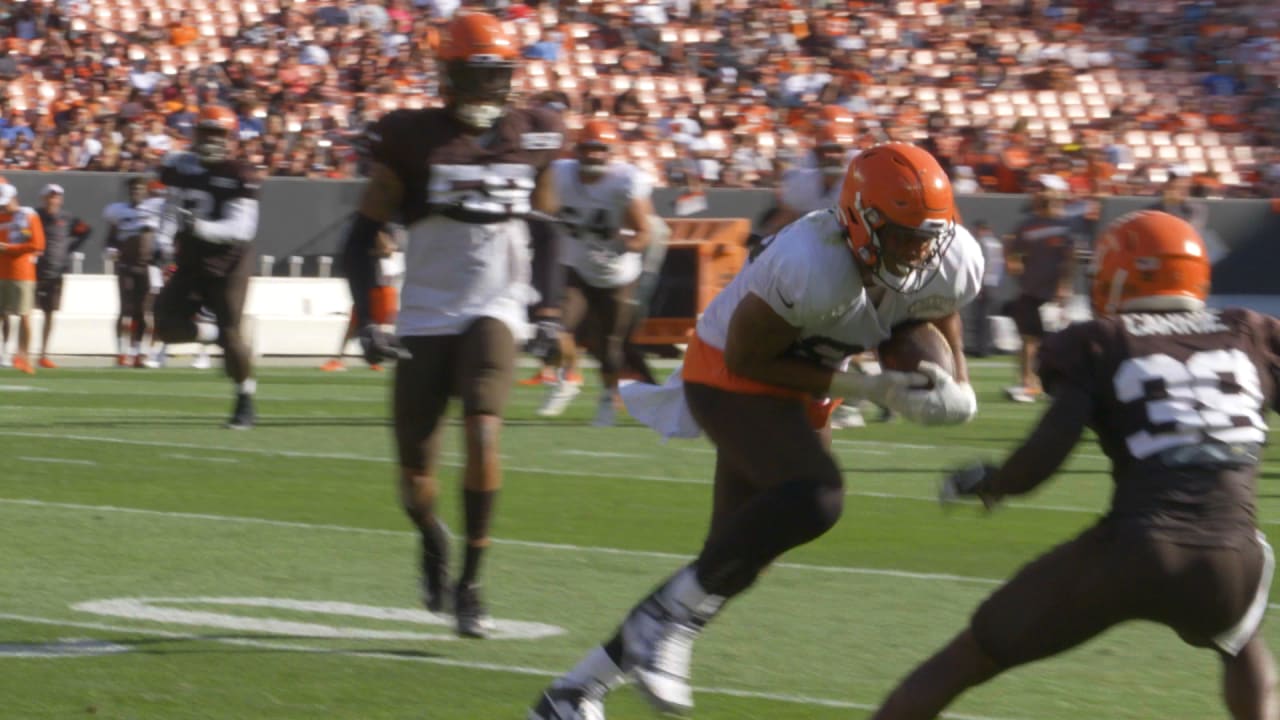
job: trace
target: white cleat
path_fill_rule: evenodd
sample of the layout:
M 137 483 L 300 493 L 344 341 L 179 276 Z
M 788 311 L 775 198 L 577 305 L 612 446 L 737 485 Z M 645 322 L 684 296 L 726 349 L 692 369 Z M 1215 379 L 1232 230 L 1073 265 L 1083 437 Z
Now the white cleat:
M 549 687 L 543 691 L 538 703 L 527 713 L 527 720 L 605 720 L 605 715 L 602 695 L 580 687 L 568 686 L 564 687 Z
M 1005 388 L 1005 393 L 1009 400 L 1019 403 L 1032 403 L 1036 402 L 1037 396 L 1022 386 L 1013 386 Z
M 592 426 L 597 427 L 612 427 L 616 425 L 616 407 L 611 396 L 606 395 L 601 397 L 598 403 L 596 415 L 592 422 Z
M 13 366 L 12 358 L 9 355 L 5 354 L 0 356 L 0 367 L 9 368 Z
M 191 367 L 200 370 L 206 370 L 211 368 L 211 361 L 208 353 L 202 351 L 196 355 L 192 362 Z
M 630 674 L 638 689 L 653 708 L 662 713 L 687 715 L 694 706 L 690 678 L 693 644 L 700 631 L 692 622 L 677 620 L 658 597 L 660 591 L 647 599 L 631 613 L 621 629 L 625 651 L 624 664 L 630 668 Z
M 563 413 L 571 402 L 581 391 L 581 385 L 560 380 L 548 385 L 542 405 L 537 409 L 537 415 L 544 417 L 557 417 Z
M 858 407 L 846 404 L 842 404 L 833 411 L 830 421 L 830 429 L 835 430 L 864 427 L 866 423 L 861 411 Z

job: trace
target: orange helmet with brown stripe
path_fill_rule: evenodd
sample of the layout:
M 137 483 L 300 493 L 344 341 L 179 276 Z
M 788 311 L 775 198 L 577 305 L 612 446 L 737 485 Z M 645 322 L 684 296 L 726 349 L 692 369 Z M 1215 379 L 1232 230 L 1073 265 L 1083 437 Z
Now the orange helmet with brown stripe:
M 1203 308 L 1210 290 L 1211 266 L 1204 240 L 1192 225 L 1178 217 L 1161 211 L 1147 210 L 1129 213 L 1113 221 L 1104 231 L 1094 251 L 1091 299 L 1095 313 L 1103 315 L 1126 311 L 1158 311 L 1197 310 Z
M 890 289 L 905 293 L 921 289 L 936 275 L 944 255 L 955 237 L 957 217 L 951 185 L 948 177 L 931 153 L 911 144 L 895 142 L 877 145 L 862 152 L 851 162 L 843 183 L 837 213 L 856 258 Z
M 596 118 L 587 121 L 580 132 L 576 150 L 580 172 L 587 176 L 599 176 L 604 174 L 609 162 L 612 149 L 621 139 L 616 127 L 610 120 Z
M 211 104 L 203 106 L 198 113 L 194 130 L 193 149 L 201 161 L 207 164 L 226 160 L 230 153 L 230 141 L 238 131 L 238 119 L 233 111 L 222 105 Z
M 457 118 L 475 129 L 486 129 L 492 126 L 505 111 L 512 93 L 512 79 L 519 55 L 517 44 L 496 17 L 485 12 L 459 13 L 446 27 L 438 54 L 441 63 L 444 95 Z

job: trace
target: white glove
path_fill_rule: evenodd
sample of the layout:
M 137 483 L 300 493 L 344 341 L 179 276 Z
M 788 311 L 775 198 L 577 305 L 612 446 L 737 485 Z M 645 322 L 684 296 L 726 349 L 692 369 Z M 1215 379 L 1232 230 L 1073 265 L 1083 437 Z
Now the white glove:
M 928 381 L 922 374 L 896 371 L 885 371 L 874 374 L 847 372 L 835 372 L 828 389 L 828 396 L 854 401 L 865 399 L 881 405 L 887 405 L 890 397 L 899 392 L 904 392 L 912 386 L 920 387 Z
M 970 383 L 960 383 L 936 363 L 925 361 L 918 365 L 917 374 L 925 376 L 934 383 L 931 389 L 921 389 L 918 382 L 915 388 L 908 386 L 894 387 L 883 404 L 913 422 L 926 425 L 957 424 L 967 422 L 976 414 L 977 408 L 976 396 Z

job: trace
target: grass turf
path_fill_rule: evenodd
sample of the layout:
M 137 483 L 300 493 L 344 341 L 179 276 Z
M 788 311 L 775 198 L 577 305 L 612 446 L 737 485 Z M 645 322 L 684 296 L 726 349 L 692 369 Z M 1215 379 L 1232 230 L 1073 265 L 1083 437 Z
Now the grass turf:
M 219 429 L 231 403 L 226 382 L 215 373 L 84 368 L 0 377 L 0 519 L 4 540 L 0 578 L 0 718 L 418 718 L 452 720 L 520 718 L 542 684 L 609 633 L 629 606 L 695 550 L 706 527 L 712 454 L 703 441 L 663 443 L 630 420 L 608 430 L 588 426 L 595 393 L 589 388 L 562 419 L 536 419 L 537 387 L 515 391 L 503 440 L 505 483 L 485 578 L 490 609 L 513 634 L 540 627 L 541 636 L 464 643 L 416 606 L 415 538 L 397 507 L 386 407 L 386 376 L 359 370 L 335 376 L 304 368 L 267 368 L 260 373 L 260 428 L 244 434 Z M 974 367 L 982 408 L 978 421 L 964 427 L 928 430 L 899 422 L 837 432 L 835 449 L 849 479 L 846 514 L 834 532 L 790 554 L 704 634 L 696 653 L 697 719 L 859 718 L 907 671 L 958 630 L 985 593 L 1038 553 L 1089 525 L 1105 507 L 1110 488 L 1106 462 L 1093 444 L 1084 442 L 1059 477 L 1035 496 L 987 517 L 971 507 L 943 513 L 932 499 L 940 472 L 968 459 L 999 456 L 1024 434 L 1040 408 L 1004 403 L 999 388 L 1012 374 L 1002 361 Z M 1171 631 L 1134 623 L 1059 658 L 1013 672 L 970 694 L 953 708 L 955 718 L 1220 718 L 1217 659 L 1181 645 Z M 1264 468 L 1258 505 L 1264 529 L 1280 519 L 1279 472 Z M 460 443 L 456 421 L 447 430 L 442 476 L 456 490 Z M 609 700 L 611 720 L 651 717 L 626 689 Z M 460 529 L 457 502 L 446 502 L 447 522 Z

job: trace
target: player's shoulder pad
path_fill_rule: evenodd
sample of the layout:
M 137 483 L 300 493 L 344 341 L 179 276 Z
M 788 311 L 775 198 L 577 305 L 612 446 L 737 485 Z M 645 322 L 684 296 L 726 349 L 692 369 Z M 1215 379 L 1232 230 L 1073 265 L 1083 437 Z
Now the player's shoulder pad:
M 1099 318 L 1070 325 L 1062 330 L 1045 336 L 1042 340 L 1038 355 L 1038 371 L 1045 390 L 1052 395 L 1056 387 L 1061 387 L 1063 383 L 1070 383 L 1089 390 L 1093 387 L 1098 360 L 1103 354 L 1110 340 L 1121 332 L 1113 318 Z
M 162 158 L 161 165 L 162 168 L 182 170 L 200 166 L 200 162 L 198 157 L 195 153 L 187 151 L 173 151 L 168 153 Z
M 383 115 L 365 128 L 361 134 L 361 144 L 367 149 L 378 147 L 382 147 L 399 142 L 404 135 L 408 133 L 417 119 L 439 112 L 439 109 L 397 109 Z
M 526 117 L 520 140 L 521 148 L 525 150 L 542 151 L 558 150 L 563 147 L 565 140 L 565 128 L 563 119 L 560 113 L 548 107 L 539 107 L 519 110 Z

